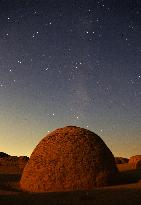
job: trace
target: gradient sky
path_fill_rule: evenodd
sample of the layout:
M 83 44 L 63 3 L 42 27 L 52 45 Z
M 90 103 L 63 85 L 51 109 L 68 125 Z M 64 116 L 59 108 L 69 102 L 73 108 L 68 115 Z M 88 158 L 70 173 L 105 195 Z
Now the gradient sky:
M 0 3 L 0 150 L 13 155 L 30 155 L 34 148 L 47 133 L 59 127 L 63 127 L 67 125 L 74 125 L 86 128 L 98 134 L 104 140 L 115 156 L 129 157 L 136 154 L 141 154 L 141 0 L 135 0 L 73 0 L 69 1 L 65 0 L 1 0 Z

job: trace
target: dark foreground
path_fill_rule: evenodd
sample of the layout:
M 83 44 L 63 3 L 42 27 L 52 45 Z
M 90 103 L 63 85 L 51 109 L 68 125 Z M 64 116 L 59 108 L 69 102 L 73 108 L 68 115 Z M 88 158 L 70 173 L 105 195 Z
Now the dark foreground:
M 141 205 L 141 181 L 140 183 L 141 175 L 141 170 L 132 170 L 127 164 L 119 167 L 121 174 L 123 180 L 121 185 L 119 185 L 108 187 L 97 189 L 90 191 L 67 192 L 59 193 L 47 193 L 43 194 L 39 193 L 33 194 L 23 192 L 19 189 L 18 185 L 21 175 L 21 173 L 14 171 L 9 174 L 7 170 L 6 173 L 0 172 L 0 205 L 24 205 L 22 204 L 29 205 L 45 205 L 43 204 L 50 205 L 84 205 L 82 204 L 91 205 L 89 204 L 96 205 L 122 205 L 120 204 L 127 205 Z

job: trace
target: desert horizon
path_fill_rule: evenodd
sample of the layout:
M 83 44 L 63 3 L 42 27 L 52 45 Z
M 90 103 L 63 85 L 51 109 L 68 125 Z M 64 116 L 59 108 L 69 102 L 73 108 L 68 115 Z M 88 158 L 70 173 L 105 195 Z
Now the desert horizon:
M 16 166 L 10 167 L 6 167 L 6 169 L 2 169 L 2 166 L 0 166 L 0 180 L 1 178 L 0 187 L 0 203 L 3 205 L 7 205 L 12 203 L 15 204 L 25 204 L 29 203 L 40 204 L 67 204 L 73 205 L 77 204 L 93 204 L 100 205 L 104 204 L 115 205 L 123 202 L 128 205 L 133 204 L 140 205 L 141 197 L 140 198 L 141 186 L 141 170 L 133 168 L 133 166 L 128 163 L 123 164 L 117 164 L 118 170 L 120 171 L 121 179 L 116 185 L 101 187 L 103 188 L 94 188 L 90 190 L 82 190 L 62 192 L 30 193 L 24 192 L 20 189 L 19 184 L 21 177 L 22 171 Z
M 0 205 L 34 204 L 71 205 L 141 205 L 141 0 L 135 0 L 62 0 L 0 0 L 0 132 Z
M 92 132 L 86 129 L 74 126 L 65 126 L 67 127 L 57 129 L 50 133 L 38 143 L 38 144 L 34 149 L 29 159 L 27 156 L 11 156 L 4 152 L 0 152 L 0 203 L 3 205 L 7 205 L 13 203 L 19 204 L 32 203 L 37 204 L 41 203 L 44 204 L 48 203 L 63 204 L 69 204 L 73 205 L 78 204 L 93 204 L 100 205 L 104 204 L 115 205 L 124 200 L 124 204 L 128 205 L 133 203 L 139 205 L 141 200 L 140 194 L 141 190 L 141 154 L 129 157 L 129 159 L 124 157 L 114 157 L 110 150 L 99 136 Z

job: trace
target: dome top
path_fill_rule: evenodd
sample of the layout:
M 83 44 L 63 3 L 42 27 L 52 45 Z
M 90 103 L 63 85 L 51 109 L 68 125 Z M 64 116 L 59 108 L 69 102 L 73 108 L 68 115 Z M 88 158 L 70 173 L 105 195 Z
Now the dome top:
M 111 152 L 100 137 L 94 133 L 86 129 L 74 126 L 69 126 L 57 129 L 43 138 L 34 150 L 23 172 L 22 177 L 20 183 L 22 189 L 27 191 L 36 192 L 50 192 L 63 191 L 82 190 L 91 189 L 98 186 L 108 185 L 112 182 L 115 176 L 118 172 L 115 164 L 115 160 Z

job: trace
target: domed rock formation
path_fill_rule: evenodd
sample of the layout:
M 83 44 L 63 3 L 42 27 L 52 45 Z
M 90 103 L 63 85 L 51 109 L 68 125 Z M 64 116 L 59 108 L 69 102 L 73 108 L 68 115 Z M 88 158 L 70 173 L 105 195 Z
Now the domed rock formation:
M 132 163 L 132 165 L 135 169 L 136 167 L 137 162 L 141 160 L 141 155 L 137 155 L 130 157 L 129 162 L 131 165 Z
M 86 129 L 73 126 L 69 126 L 58 129 L 49 134 L 44 138 L 41 141 L 34 150 L 27 164 L 24 169 L 20 183 L 21 188 L 26 191 L 33 192 L 53 192 L 64 191 L 83 190 L 87 190 L 92 189 L 95 187 L 108 185 L 114 181 L 118 173 L 115 163 L 114 157 L 109 149 L 105 144 L 101 138 L 94 133 Z

